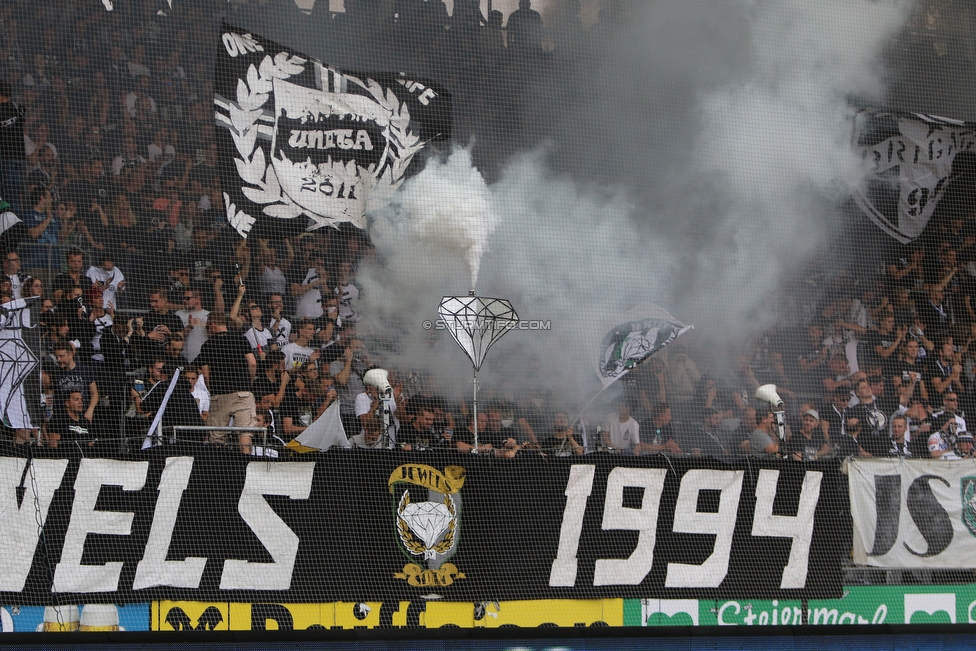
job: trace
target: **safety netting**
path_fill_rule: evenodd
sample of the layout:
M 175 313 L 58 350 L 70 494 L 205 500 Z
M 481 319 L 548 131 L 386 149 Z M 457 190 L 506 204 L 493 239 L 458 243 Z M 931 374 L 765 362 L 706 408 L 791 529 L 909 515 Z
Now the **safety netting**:
M 397 627 L 823 625 L 976 622 L 976 462 L 966 417 L 976 409 L 976 8 L 960 0 L 734 0 L 5 0 L 0 6 L 0 476 L 0 627 L 4 631 L 339 629 Z

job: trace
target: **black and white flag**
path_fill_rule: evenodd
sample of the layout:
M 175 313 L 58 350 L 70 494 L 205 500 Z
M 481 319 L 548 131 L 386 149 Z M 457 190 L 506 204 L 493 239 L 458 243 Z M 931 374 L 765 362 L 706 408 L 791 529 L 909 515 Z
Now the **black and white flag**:
M 607 326 L 607 331 L 601 342 L 600 355 L 596 368 L 604 389 L 622 377 L 639 364 L 689 330 L 693 329 L 692 325 L 682 323 L 661 307 L 650 303 L 641 303 L 623 315 L 618 316 L 612 325 Z
M 868 167 L 865 183 L 854 191 L 854 197 L 859 208 L 882 229 L 903 244 L 911 242 L 921 234 L 950 183 L 953 163 L 958 153 L 976 149 L 976 125 L 936 116 L 863 109 L 856 113 L 851 143 Z
M 451 95 L 437 83 L 393 73 L 359 74 L 328 66 L 258 35 L 223 24 L 215 62 L 215 113 L 222 166 L 230 181 L 222 184 L 228 221 L 245 238 L 252 230 L 281 232 L 285 222 L 308 230 L 347 221 L 363 229 L 366 211 L 385 205 L 405 179 L 410 160 L 431 140 L 451 137 Z

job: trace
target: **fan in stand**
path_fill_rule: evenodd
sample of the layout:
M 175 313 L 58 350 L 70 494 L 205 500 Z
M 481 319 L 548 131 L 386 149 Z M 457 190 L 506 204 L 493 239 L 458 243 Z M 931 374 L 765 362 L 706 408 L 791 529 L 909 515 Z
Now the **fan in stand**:
M 473 396 L 474 452 L 478 451 L 477 402 L 478 384 L 477 375 L 491 346 L 518 323 L 518 317 L 511 303 L 507 299 L 479 297 L 471 290 L 467 296 L 444 296 L 437 311 L 441 319 L 455 340 L 468 356 L 473 365 Z

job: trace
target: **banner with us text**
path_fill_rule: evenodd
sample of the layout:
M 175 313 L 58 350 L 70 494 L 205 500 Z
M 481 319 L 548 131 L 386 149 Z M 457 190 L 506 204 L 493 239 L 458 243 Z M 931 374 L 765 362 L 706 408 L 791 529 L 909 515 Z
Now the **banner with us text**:
M 976 568 L 976 464 L 971 460 L 918 460 L 893 462 L 893 460 L 857 460 L 850 465 L 850 501 L 854 536 L 853 559 L 856 564 L 895 568 Z
M 528 453 L 508 461 L 451 453 L 337 450 L 289 459 L 257 460 L 211 448 L 162 447 L 119 457 L 80 456 L 67 450 L 37 450 L 30 459 L 11 445 L 0 458 L 0 527 L 4 541 L 4 563 L 0 564 L 0 603 L 43 605 L 53 603 L 123 603 L 157 601 L 305 603 L 421 601 L 433 593 L 448 601 L 637 598 L 732 598 L 743 594 L 772 599 L 835 598 L 840 595 L 840 565 L 849 548 L 849 528 L 838 499 L 843 478 L 834 463 L 718 463 L 658 457 L 622 457 L 601 453 L 578 459 L 546 458 Z
M 229 223 L 245 238 L 253 230 L 260 234 L 293 232 L 346 222 L 365 228 L 365 211 L 384 206 L 404 180 L 413 157 L 429 142 L 451 136 L 451 95 L 436 82 L 396 73 L 356 73 L 329 66 L 253 33 L 224 24 L 216 48 L 214 104 L 225 207 Z

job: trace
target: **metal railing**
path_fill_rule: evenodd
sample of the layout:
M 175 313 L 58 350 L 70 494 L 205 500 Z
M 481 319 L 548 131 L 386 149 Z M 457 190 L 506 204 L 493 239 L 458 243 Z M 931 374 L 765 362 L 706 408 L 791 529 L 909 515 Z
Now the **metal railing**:
M 262 434 L 262 446 L 267 449 L 268 431 L 266 427 L 246 427 L 224 426 L 201 426 L 173 426 L 167 427 L 174 433 L 168 442 L 174 443 L 179 440 L 178 436 L 179 432 L 197 431 L 214 431 Z M 162 425 L 152 437 L 157 442 L 162 440 Z

